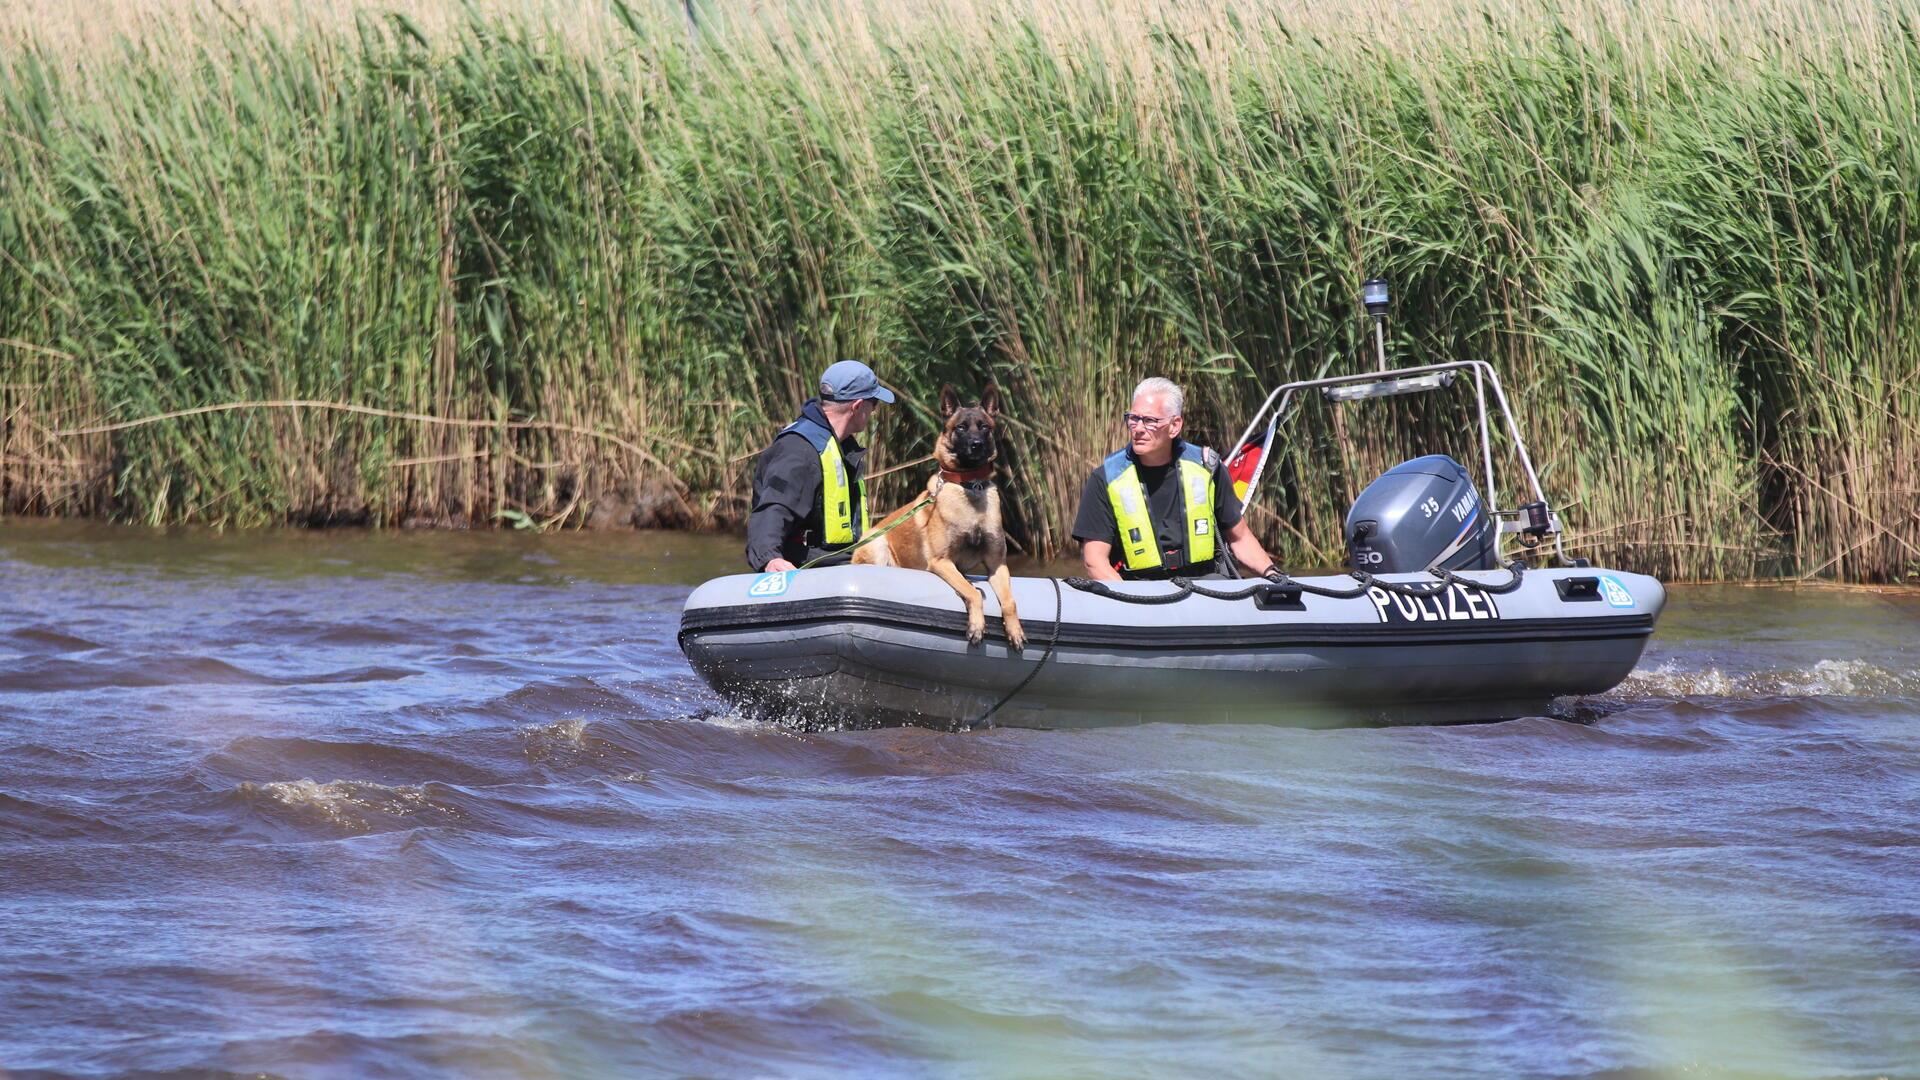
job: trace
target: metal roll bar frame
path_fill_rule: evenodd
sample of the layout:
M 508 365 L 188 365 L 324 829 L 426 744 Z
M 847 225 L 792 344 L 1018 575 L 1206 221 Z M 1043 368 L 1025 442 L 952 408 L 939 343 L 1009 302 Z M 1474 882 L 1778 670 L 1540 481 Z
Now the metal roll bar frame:
M 1243 505 L 1251 507 L 1259 492 L 1259 485 L 1273 456 L 1274 437 L 1299 392 L 1320 387 L 1323 391 L 1340 386 L 1373 383 L 1394 383 L 1410 378 L 1460 371 L 1471 371 L 1474 381 L 1478 425 L 1488 504 L 1497 518 L 1507 518 L 1523 512 L 1519 509 L 1498 510 L 1486 391 L 1490 383 L 1497 405 L 1521 467 L 1537 501 L 1547 507 L 1545 532 L 1553 537 L 1555 553 L 1564 564 L 1573 564 L 1564 551 L 1560 518 L 1551 508 L 1525 445 L 1496 371 L 1485 361 L 1469 360 L 1302 380 L 1283 384 L 1269 393 L 1225 459 L 1231 462 L 1247 444 L 1262 418 L 1267 416 L 1262 455 L 1249 482 Z M 1450 383 L 1436 380 L 1434 385 L 1387 391 L 1386 396 L 1444 388 Z M 1502 520 L 1498 535 L 1528 532 L 1524 523 Z

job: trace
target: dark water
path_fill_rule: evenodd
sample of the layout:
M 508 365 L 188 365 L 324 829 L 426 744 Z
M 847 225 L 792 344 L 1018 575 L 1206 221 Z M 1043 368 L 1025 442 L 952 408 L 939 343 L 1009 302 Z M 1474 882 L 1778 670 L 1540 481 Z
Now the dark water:
M 894 731 L 800 735 L 729 718 L 689 673 L 672 642 L 685 583 L 734 566 L 736 543 L 675 537 L 158 534 L 16 521 L 0 524 L 0 1076 L 261 1073 L 306 1077 L 569 1076 L 1920 1076 L 1920 596 L 1730 588 L 1678 589 L 1642 671 L 1619 692 L 1568 707 L 1585 724 L 1545 718 L 1466 728 L 1318 732 L 1167 725 L 1075 733 Z

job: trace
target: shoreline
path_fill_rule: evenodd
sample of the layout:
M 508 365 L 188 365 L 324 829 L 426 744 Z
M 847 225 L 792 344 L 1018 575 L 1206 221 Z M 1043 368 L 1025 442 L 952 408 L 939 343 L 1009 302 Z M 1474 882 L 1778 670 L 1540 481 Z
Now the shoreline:
M 431 525 L 310 525 L 288 524 L 240 527 L 187 523 L 152 525 L 95 518 L 12 514 L 0 514 L 0 542 L 7 528 L 69 529 L 95 535 L 116 534 L 120 537 L 214 537 L 235 542 L 277 540 L 320 540 L 332 535 L 377 539 L 426 539 L 435 537 L 494 538 L 503 541 L 537 542 L 559 539 L 562 543 L 629 540 L 647 547 L 672 544 L 675 540 L 688 539 L 703 548 L 702 556 L 744 549 L 745 533 L 737 530 L 614 527 L 608 528 L 562 527 L 540 530 L 510 527 L 446 527 Z M 1722 587 L 1847 592 L 1920 598 L 1920 581 L 1880 583 L 1782 576 L 1714 579 L 1682 578 L 1661 581 L 1668 588 Z M 1079 571 L 1077 560 L 1067 555 L 1043 561 L 1022 555 L 1009 561 L 1016 570 L 1049 567 L 1057 573 L 1028 576 L 1071 576 Z M 1297 576 L 1334 576 L 1345 572 L 1344 568 L 1321 566 L 1289 571 Z M 716 564 L 716 575 L 751 573 L 740 557 L 738 565 Z M 1640 572 L 1631 564 L 1598 567 Z

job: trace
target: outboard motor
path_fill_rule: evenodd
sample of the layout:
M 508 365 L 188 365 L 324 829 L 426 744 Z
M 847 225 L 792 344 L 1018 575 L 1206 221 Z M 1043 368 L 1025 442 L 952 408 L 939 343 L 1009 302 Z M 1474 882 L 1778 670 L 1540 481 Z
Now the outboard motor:
M 1495 568 L 1498 559 L 1497 526 L 1492 514 L 1485 509 L 1465 467 L 1448 455 L 1430 455 L 1406 461 L 1378 477 L 1358 496 L 1346 519 L 1346 532 L 1351 562 L 1356 569 L 1373 573 L 1410 573 L 1433 569 L 1474 570 Z

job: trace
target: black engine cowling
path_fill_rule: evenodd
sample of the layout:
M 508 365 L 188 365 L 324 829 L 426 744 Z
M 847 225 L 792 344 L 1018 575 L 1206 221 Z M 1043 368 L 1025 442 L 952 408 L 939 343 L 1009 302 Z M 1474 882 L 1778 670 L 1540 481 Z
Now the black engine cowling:
M 1354 568 L 1375 573 L 1406 573 L 1434 569 L 1467 570 L 1495 568 L 1498 556 L 1497 529 L 1494 517 L 1485 509 L 1465 467 L 1448 455 L 1430 455 L 1406 461 L 1378 477 L 1358 496 L 1346 519 L 1346 535 L 1350 558 Z

